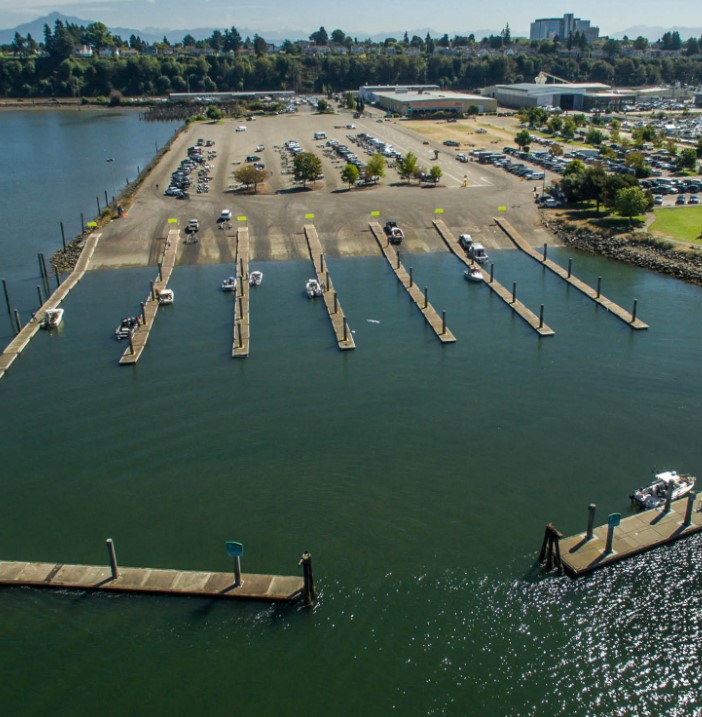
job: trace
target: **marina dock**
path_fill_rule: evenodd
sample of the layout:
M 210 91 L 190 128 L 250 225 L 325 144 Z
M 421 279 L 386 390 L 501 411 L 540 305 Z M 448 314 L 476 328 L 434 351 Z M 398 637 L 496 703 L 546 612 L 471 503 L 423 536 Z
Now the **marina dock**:
M 606 298 L 599 289 L 595 289 L 573 275 L 570 269 L 565 269 L 548 258 L 545 251 L 543 255 L 538 252 L 526 242 L 516 229 L 514 229 L 505 219 L 495 218 L 495 222 L 512 241 L 516 247 L 541 264 L 605 309 L 610 313 L 626 323 L 632 328 L 638 330 L 644 330 L 649 328 L 647 324 L 636 318 L 635 314 L 630 313 L 614 302 Z
M 40 328 L 47 311 L 57 308 L 63 300 L 85 274 L 101 235 L 100 233 L 89 234 L 80 255 L 73 270 L 56 289 L 35 314 L 34 319 L 25 325 L 8 345 L 0 356 L 0 380 L 4 375 L 15 360 L 29 344 L 31 340 Z
M 339 350 L 352 350 L 356 348 L 352 333 L 349 328 L 348 324 L 332 282 L 325 260 L 321 244 L 315 226 L 309 224 L 304 226 L 304 231 L 312 263 L 315 269 L 317 280 L 323 288 L 322 295 L 338 345 Z
M 148 341 L 149 335 L 159 308 L 158 293 L 166 288 L 174 267 L 179 239 L 179 229 L 173 229 L 168 232 L 162 257 L 159 263 L 159 273 L 152 283 L 151 290 L 147 299 L 142 305 L 142 322 L 129 341 L 129 345 L 119 361 L 119 365 L 132 365 L 137 363 Z
M 562 565 L 569 574 L 576 577 L 641 553 L 676 541 L 702 531 L 702 512 L 699 507 L 695 510 L 692 505 L 696 496 L 691 494 L 671 503 L 671 510 L 667 513 L 663 510 L 648 510 L 623 518 L 613 531 L 611 552 L 607 552 L 607 537 L 610 526 L 606 525 L 592 529 L 592 538 L 588 539 L 586 532 L 559 539 L 560 560 Z
M 111 568 L 106 566 L 70 565 L 59 563 L 18 562 L 0 561 L 0 585 L 74 590 L 153 594 L 277 602 L 295 602 L 302 599 L 304 582 L 302 577 L 249 574 L 241 574 L 241 585 L 235 586 L 234 573 L 209 572 L 120 567 L 117 577 L 113 577 Z
M 442 343 L 454 343 L 457 339 L 446 326 L 445 315 L 439 316 L 435 309 L 428 301 L 426 290 L 422 292 L 413 280 L 413 276 L 405 269 L 400 260 L 400 253 L 389 242 L 387 236 L 378 222 L 371 222 L 369 226 L 382 252 L 396 276 L 420 311 L 431 328 Z
M 234 298 L 234 329 L 232 351 L 232 358 L 244 358 L 249 356 L 250 329 L 249 312 L 249 305 L 250 287 L 248 283 L 249 277 L 249 232 L 247 227 L 239 227 L 237 231 L 236 248 L 237 288 Z
M 496 294 L 518 315 L 534 330 L 541 336 L 553 336 L 556 332 L 543 322 L 543 306 L 539 317 L 520 301 L 516 299 L 515 292 L 511 292 L 494 279 L 492 273 L 487 272 L 480 264 L 475 264 L 468 258 L 455 237 L 443 220 L 433 220 L 433 224 L 451 252 L 463 263 L 467 266 L 478 266 L 483 276 L 484 283 Z

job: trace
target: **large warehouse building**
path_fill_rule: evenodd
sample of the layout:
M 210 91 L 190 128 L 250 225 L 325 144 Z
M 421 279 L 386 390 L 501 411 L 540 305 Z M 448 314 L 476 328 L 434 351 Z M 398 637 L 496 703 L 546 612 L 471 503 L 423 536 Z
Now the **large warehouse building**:
M 435 89 L 411 89 L 404 87 L 389 88 L 373 89 L 372 93 L 366 90 L 365 95 L 371 103 L 389 112 L 403 116 L 416 117 L 437 112 L 449 112 L 457 114 L 463 114 L 468 113 L 471 107 L 476 107 L 479 113 L 496 112 L 497 101 L 491 97 L 452 92 Z M 362 97 L 366 88 L 361 88 Z
M 556 83 L 550 84 L 528 83 L 520 83 L 509 85 L 497 85 L 485 88 L 481 91 L 483 95 L 495 99 L 500 106 L 516 109 L 538 106 L 549 107 L 558 107 L 564 110 L 588 110 L 598 106 L 603 103 L 607 104 L 613 101 L 609 86 L 601 83 Z

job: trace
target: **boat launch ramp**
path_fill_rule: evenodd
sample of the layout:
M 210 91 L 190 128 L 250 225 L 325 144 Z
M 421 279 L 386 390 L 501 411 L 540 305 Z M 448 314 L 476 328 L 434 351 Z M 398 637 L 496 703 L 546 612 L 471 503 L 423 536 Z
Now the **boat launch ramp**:
M 371 231 L 379 246 L 381 251 L 397 278 L 404 288 L 438 338 L 443 343 L 456 343 L 456 338 L 446 326 L 445 315 L 439 316 L 433 306 L 429 303 L 426 288 L 423 293 L 413 280 L 412 274 L 405 269 L 400 260 L 400 253 L 390 244 L 386 235 L 379 223 L 372 221 L 369 225 Z
M 61 283 L 35 314 L 32 320 L 22 327 L 0 356 L 0 378 L 2 378 L 15 360 L 29 344 L 31 340 L 40 329 L 47 311 L 57 309 L 63 300 L 85 274 L 101 235 L 100 233 L 94 233 L 87 236 L 84 246 L 73 270 Z
M 572 274 L 570 263 L 568 271 L 548 258 L 546 247 L 543 255 L 538 252 L 526 242 L 517 230 L 505 219 L 495 218 L 495 222 L 520 250 L 541 264 L 596 303 L 621 320 L 628 324 L 632 329 L 639 330 L 649 329 L 648 325 L 636 317 L 635 313 L 631 313 L 604 296 L 601 292 L 599 286 L 596 290 Z
M 555 334 L 554 330 L 544 323 L 542 310 L 538 316 L 516 298 L 515 291 L 511 292 L 494 279 L 492 272 L 487 272 L 479 265 L 474 263 L 468 258 L 455 237 L 443 220 L 433 220 L 434 225 L 450 251 L 462 262 L 467 266 L 478 266 L 483 276 L 484 283 L 498 296 L 535 331 L 541 336 L 551 336 Z
M 167 235 L 161 260 L 158 265 L 159 269 L 158 275 L 151 285 L 150 293 L 147 299 L 142 305 L 142 322 L 129 340 L 129 345 L 119 361 L 119 365 L 132 365 L 137 363 L 146 345 L 157 313 L 160 305 L 158 299 L 159 292 L 166 289 L 175 264 L 179 235 L 179 229 L 171 229 Z

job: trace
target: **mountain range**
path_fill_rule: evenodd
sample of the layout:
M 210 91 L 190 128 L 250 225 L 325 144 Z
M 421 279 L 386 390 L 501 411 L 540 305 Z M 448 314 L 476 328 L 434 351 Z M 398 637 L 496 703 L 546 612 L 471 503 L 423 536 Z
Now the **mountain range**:
M 227 28 L 213 28 L 174 29 L 147 27 L 140 29 L 117 27 L 110 27 L 110 32 L 126 40 L 132 35 L 138 36 L 147 43 L 161 42 L 165 36 L 171 43 L 180 42 L 184 36 L 190 34 L 197 40 L 208 38 L 215 29 L 222 31 Z M 56 20 L 77 25 L 86 26 L 94 21 L 64 15 L 56 11 L 32 21 L 7 29 L 0 29 L 0 44 L 10 44 L 17 32 L 23 37 L 29 34 L 37 41 L 43 41 L 43 31 L 45 24 L 53 29 Z M 653 42 L 657 40 L 667 31 L 677 31 L 683 39 L 702 36 L 702 28 L 635 26 L 609 35 L 619 40 L 626 36 L 631 39 L 642 36 Z M 242 38 L 253 38 L 255 34 L 259 34 L 268 42 L 279 44 L 286 40 L 307 40 L 312 31 L 288 29 L 268 32 L 241 27 L 236 27 Z M 400 39 L 404 36 L 405 30 L 399 30 L 372 34 L 348 33 L 360 40 L 369 39 L 374 42 L 380 42 L 389 37 Z M 472 33 L 478 39 L 500 33 L 499 29 L 480 29 L 455 32 L 450 33 L 467 35 Z M 428 34 L 436 39 L 444 34 L 431 28 L 419 28 L 407 31 L 409 37 L 416 35 L 423 38 Z M 519 31 L 512 31 L 512 37 L 524 37 L 528 33 Z

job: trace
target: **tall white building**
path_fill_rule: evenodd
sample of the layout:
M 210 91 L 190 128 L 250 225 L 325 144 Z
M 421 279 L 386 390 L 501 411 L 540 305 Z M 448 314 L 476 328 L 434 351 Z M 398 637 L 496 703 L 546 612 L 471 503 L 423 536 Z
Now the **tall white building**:
M 556 36 L 562 41 L 566 41 L 571 34 L 580 33 L 584 34 L 588 42 L 592 42 L 599 37 L 599 27 L 592 27 L 589 20 L 582 20 L 576 17 L 571 13 L 563 15 L 563 18 L 550 18 L 538 19 L 531 23 L 530 32 L 530 39 L 535 40 L 553 40 Z

